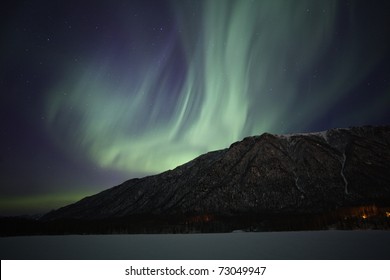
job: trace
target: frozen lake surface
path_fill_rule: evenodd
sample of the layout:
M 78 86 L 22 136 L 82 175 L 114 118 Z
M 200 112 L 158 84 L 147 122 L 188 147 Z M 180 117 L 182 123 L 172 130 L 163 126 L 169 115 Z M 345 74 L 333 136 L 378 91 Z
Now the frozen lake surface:
M 390 259 L 390 231 L 307 231 L 305 232 L 263 232 L 249 233 L 241 232 L 213 234 L 183 234 L 95 235 L 41 236 L 17 237 L 0 237 L 0 258 L 5 259 Z

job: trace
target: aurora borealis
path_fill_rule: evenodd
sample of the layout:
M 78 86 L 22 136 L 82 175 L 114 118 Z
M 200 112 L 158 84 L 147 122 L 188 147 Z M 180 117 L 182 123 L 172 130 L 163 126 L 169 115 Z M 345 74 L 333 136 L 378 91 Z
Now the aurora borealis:
M 35 1 L 10 4 L 1 21 L 1 95 L 2 151 L 0 163 L 3 171 L 0 198 L 0 214 L 49 210 L 135 177 L 158 173 L 173 168 L 209 151 L 225 148 L 244 137 L 265 132 L 278 133 L 306 132 L 358 125 L 390 124 L 390 22 L 388 1 L 287 1 L 212 0 L 208 1 L 89 1 Z

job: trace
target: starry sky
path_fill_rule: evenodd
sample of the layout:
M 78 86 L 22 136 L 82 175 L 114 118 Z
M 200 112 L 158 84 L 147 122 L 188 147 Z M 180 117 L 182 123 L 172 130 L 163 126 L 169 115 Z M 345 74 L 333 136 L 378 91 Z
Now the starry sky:
M 113 1 L 10 1 L 2 6 L 0 20 L 1 43 L 0 48 L 0 215 L 42 213 L 119 184 L 128 179 L 154 174 L 173 168 L 209 151 L 225 148 L 246 136 L 264 133 L 293 133 L 323 130 L 336 127 L 390 124 L 390 1 L 239 0 Z

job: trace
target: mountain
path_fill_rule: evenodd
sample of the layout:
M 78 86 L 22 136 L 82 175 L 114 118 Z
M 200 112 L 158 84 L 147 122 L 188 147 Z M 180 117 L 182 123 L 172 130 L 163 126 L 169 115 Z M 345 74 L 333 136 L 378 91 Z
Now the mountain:
M 332 129 L 324 132 L 283 135 L 265 133 L 259 136 L 247 137 L 225 149 L 208 153 L 176 168 L 157 175 L 129 180 L 119 185 L 44 215 L 40 220 L 47 229 L 42 231 L 59 233 L 68 232 L 165 232 L 198 230 L 203 231 L 227 231 L 239 228 L 250 228 L 260 230 L 310 229 L 327 228 L 336 225 L 336 228 L 351 228 L 362 227 L 362 222 L 367 224 L 370 217 L 374 218 L 367 227 L 380 228 L 390 228 L 390 197 L 390 126 L 373 127 L 367 126 L 344 129 Z M 353 226 L 347 225 L 345 221 L 352 221 Z
M 213 215 L 228 216 L 270 213 L 320 213 L 342 207 L 373 204 L 390 204 L 390 126 L 375 127 L 366 126 L 346 129 L 332 129 L 324 132 L 286 135 L 276 135 L 265 133 L 259 136 L 247 137 L 226 149 L 207 153 L 181 166 L 154 176 L 129 180 L 120 185 L 83 199 L 76 203 L 46 214 L 43 220 L 68 219 L 102 219 L 124 217 L 135 215 L 179 215 L 190 216 Z

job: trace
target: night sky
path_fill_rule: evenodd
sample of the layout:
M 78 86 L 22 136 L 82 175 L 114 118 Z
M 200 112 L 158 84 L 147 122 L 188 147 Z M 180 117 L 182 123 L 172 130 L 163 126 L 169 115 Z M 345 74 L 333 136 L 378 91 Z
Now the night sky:
M 218 1 L 54 1 L 12 1 L 2 5 L 0 15 L 1 48 L 0 55 L 0 215 L 44 212 L 119 184 L 128 179 L 154 174 L 173 168 L 209 151 L 224 148 L 246 136 L 264 133 L 293 133 L 324 130 L 337 127 L 390 124 L 390 1 L 288 1 L 262 0 Z

